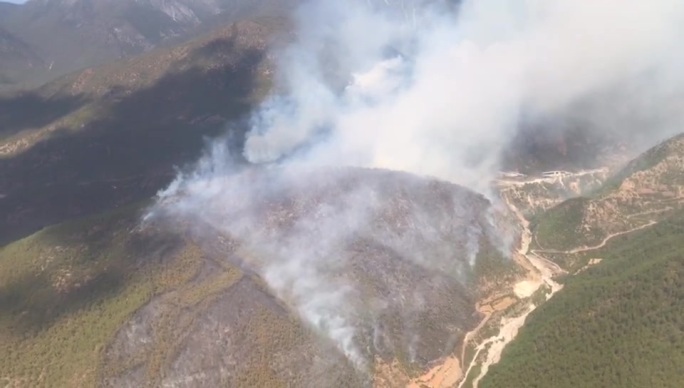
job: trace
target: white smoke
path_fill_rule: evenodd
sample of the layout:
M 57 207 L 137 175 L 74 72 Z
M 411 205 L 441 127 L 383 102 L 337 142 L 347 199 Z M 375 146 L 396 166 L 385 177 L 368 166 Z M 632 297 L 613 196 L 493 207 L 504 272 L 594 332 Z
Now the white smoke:
M 410 316 L 426 308 L 422 293 L 426 287 L 438 293 L 443 291 L 441 276 L 463 283 L 478 253 L 480 240 L 486 236 L 482 225 L 488 223 L 483 213 L 486 207 L 484 198 L 451 185 L 434 186 L 434 181 L 419 179 L 406 174 L 365 171 L 356 169 L 314 169 L 285 165 L 263 169 L 243 168 L 230 162 L 225 143 L 217 142 L 192 172 L 181 175 L 162 193 L 147 217 L 208 226 L 213 232 L 206 237 L 215 239 L 217 235 L 231 239 L 238 250 L 232 255 L 250 270 L 259 274 L 279 298 L 294 308 L 311 327 L 326 335 L 359 371 L 368 368 L 369 350 L 360 347 L 360 332 L 376 321 L 391 307 L 401 306 L 411 343 L 385 343 L 389 347 L 413 346 L 417 335 Z M 407 272 L 440 274 L 422 286 L 405 284 Z M 368 279 L 358 271 L 375 271 Z M 394 268 L 386 268 L 390 260 Z
M 517 133 L 521 113 L 527 117 L 582 116 L 595 130 L 653 134 L 659 138 L 680 129 L 682 84 L 684 2 L 673 0 L 638 1 L 634 0 L 465 0 L 457 13 L 439 2 L 387 1 L 389 6 L 352 2 L 311 1 L 304 4 L 298 12 L 299 39 L 280 56 L 279 69 L 284 92 L 273 97 L 254 116 L 244 153 L 252 163 L 288 159 L 308 165 L 348 165 L 386 168 L 439 177 L 482 190 L 499 167 L 500 152 Z M 392 4 L 402 12 L 392 12 Z
M 244 242 L 243 250 L 255 258 L 248 264 L 263 276 L 279 297 L 296 307 L 305 320 L 329 337 L 359 367 L 367 362 L 357 345 L 355 321 L 359 314 L 391 302 L 375 300 L 377 306 L 363 305 L 348 276 L 349 258 L 339 257 L 340 246 L 368 226 L 382 204 L 377 188 L 364 186 L 349 190 L 338 190 L 334 179 L 308 173 L 318 168 L 348 166 L 382 168 L 432 176 L 484 192 L 500 166 L 500 154 L 516 135 L 522 116 L 536 118 L 578 116 L 598 131 L 643 135 L 651 141 L 681 129 L 684 49 L 684 1 L 672 0 L 465 0 L 459 7 L 439 1 L 307 1 L 296 11 L 297 40 L 278 53 L 277 91 L 253 115 L 243 154 L 253 164 L 279 165 L 266 178 L 253 175 L 249 169 L 238 171 L 220 141 L 191 174 L 182 175 L 165 191 L 153 213 L 160 212 L 205 223 Z M 402 260 L 455 278 L 464 271 L 457 263 L 474 263 L 486 225 L 474 224 L 473 210 L 450 209 L 448 220 L 427 212 L 413 213 L 410 228 L 414 233 L 375 232 L 386 246 L 407 254 Z M 343 195 L 332 203 L 275 207 L 267 215 L 254 204 L 277 203 L 292 186 L 329 194 L 339 191 Z M 462 231 L 460 244 L 444 245 L 444 231 Z M 458 259 L 452 257 L 453 246 L 464 247 Z M 292 219 L 291 209 L 311 213 Z M 432 245 L 437 248 L 426 253 L 414 247 Z M 417 339 L 414 335 L 409 348 L 412 355 Z M 384 335 L 373 332 L 376 342 Z M 418 293 L 409 297 L 422 301 Z

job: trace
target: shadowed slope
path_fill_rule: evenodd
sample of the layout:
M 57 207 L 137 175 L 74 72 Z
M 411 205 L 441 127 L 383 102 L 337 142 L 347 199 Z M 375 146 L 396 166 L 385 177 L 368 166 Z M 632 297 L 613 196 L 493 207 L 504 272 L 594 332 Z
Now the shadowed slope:
M 198 158 L 205 136 L 218 134 L 227 120 L 234 120 L 247 111 L 264 87 L 262 56 L 269 30 L 257 24 L 247 23 L 219 30 L 188 45 L 168 50 L 160 50 L 134 60 L 85 71 L 61 80 L 33 93 L 0 100 L 3 135 L 11 133 L 0 144 L 0 245 L 26 235 L 44 226 L 148 198 L 172 179 L 175 166 Z M 41 108 L 36 115 L 25 111 L 27 101 L 30 109 Z

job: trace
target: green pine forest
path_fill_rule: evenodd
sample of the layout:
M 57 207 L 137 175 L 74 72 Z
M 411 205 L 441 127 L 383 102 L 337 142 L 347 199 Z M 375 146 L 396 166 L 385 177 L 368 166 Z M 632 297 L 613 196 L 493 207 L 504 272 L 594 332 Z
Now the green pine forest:
M 481 387 L 552 387 L 556 388 L 597 387 L 684 387 L 684 243 L 684 212 L 680 211 L 668 219 L 650 228 L 616 238 L 599 251 L 588 252 L 586 258 L 602 258 L 603 262 L 577 275 L 564 278 L 565 288 L 550 301 L 533 312 L 517 338 L 505 349 L 500 363 L 492 367 L 482 382 Z

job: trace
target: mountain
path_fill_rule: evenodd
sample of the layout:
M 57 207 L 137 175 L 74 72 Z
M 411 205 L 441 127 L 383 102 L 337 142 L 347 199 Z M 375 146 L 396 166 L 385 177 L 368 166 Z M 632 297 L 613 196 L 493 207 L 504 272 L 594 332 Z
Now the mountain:
M 681 242 L 684 235 L 684 196 L 681 191 L 684 181 L 684 135 L 678 135 L 649 150 L 629 163 L 590 196 L 567 200 L 537 216 L 532 254 L 552 260 L 566 269 L 568 273 L 560 280 L 564 285 L 563 290 L 529 316 L 518 337 L 504 350 L 500 363 L 494 365 L 481 382 L 482 387 L 553 387 L 652 386 L 677 387 L 682 383 L 679 365 L 684 361 L 684 309 L 679 302 L 684 295 L 683 281 L 684 271 Z
M 549 251 L 553 256 L 554 251 L 563 251 L 573 248 L 597 246 L 610 237 L 646 227 L 665 218 L 682 207 L 684 203 L 684 135 L 678 135 L 649 150 L 632 161 L 619 171 L 600 188 L 586 196 L 577 197 L 564 202 L 550 209 L 532 222 L 536 233 L 536 249 Z
M 498 387 L 504 385 L 510 387 L 602 387 L 609 386 L 632 387 L 647 386 L 678 387 L 683 382 L 679 366 L 684 360 L 684 309 L 679 302 L 684 295 L 684 261 L 681 241 L 684 236 L 684 213 L 679 210 L 652 227 L 612 239 L 605 247 L 582 254 L 582 260 L 595 265 L 566 280 L 563 292 L 543 306 L 531 316 L 518 337 L 505 351 L 500 364 L 494 366 L 482 382 L 481 387 Z
M 682 154 L 684 154 L 684 136 L 678 135 L 645 152 L 636 158 L 617 168 L 604 167 L 584 170 L 564 171 L 550 171 L 538 176 L 528 176 L 510 173 L 502 175 L 497 184 L 500 194 L 512 205 L 527 217 L 535 234 L 533 249 L 544 251 L 552 258 L 560 257 L 562 251 L 581 248 L 582 243 L 588 247 L 601 244 L 606 238 L 644 227 L 665 218 L 681 207 L 684 196 L 682 189 L 684 183 Z
M 30 0 L 22 5 L 0 3 L 0 31 L 4 30 L 23 43 L 30 53 L 31 62 L 0 62 L 0 91 L 33 88 L 72 72 L 140 54 L 161 46 L 170 47 L 234 22 L 247 20 L 287 24 L 291 13 L 302 0 Z M 409 9 L 416 6 L 403 1 L 391 2 L 376 0 L 363 2 L 374 6 L 391 8 L 396 12 L 408 15 Z M 453 0 L 425 0 L 429 2 L 443 2 L 455 7 L 460 2 Z
M 84 70 L 59 79 L 39 89 L 0 96 L 0 245 L 28 235 L 45 226 L 99 212 L 148 198 L 170 182 L 175 173 L 174 169 L 199 157 L 206 136 L 215 136 L 222 133 L 227 120 L 239 120 L 267 89 L 269 84 L 268 67 L 264 59 L 264 50 L 274 30 L 268 25 L 245 22 L 218 28 L 181 46 L 157 49 L 138 57 Z
M 459 186 L 397 172 L 352 169 L 304 173 L 302 182 L 319 182 L 311 187 L 264 172 L 250 172 L 246 179 L 258 181 L 255 190 L 273 184 L 277 191 L 252 197 L 249 212 L 239 206 L 224 208 L 236 217 L 234 226 L 251 220 L 256 227 L 283 244 L 292 243 L 290 255 L 303 254 L 301 247 L 323 249 L 320 235 L 296 233 L 315 214 L 319 225 L 336 224 L 351 215 L 349 206 L 364 206 L 369 223 L 361 222 L 338 240 L 326 233 L 326 240 L 336 246 L 328 260 L 338 265 L 298 271 L 296 286 L 275 285 L 266 267 L 284 265 L 277 271 L 284 276 L 289 266 L 297 265 L 290 256 L 279 256 L 252 233 L 218 228 L 212 219 L 204 228 L 172 213 L 160 214 L 142 226 L 139 220 L 146 210 L 141 204 L 53 227 L 0 249 L 2 350 L 1 373 L 12 383 L 32 385 L 47 381 L 54 386 L 228 385 L 233 386 L 402 386 L 445 357 L 459 353 L 463 336 L 479 321 L 474 301 L 484 296 L 476 284 L 516 278 L 515 266 L 494 249 L 485 199 Z M 377 197 L 378 203 L 349 202 L 351 198 L 366 194 Z M 318 281 L 329 285 L 314 292 L 306 288 Z M 349 343 L 337 341 L 347 333 L 353 334 Z M 495 273 L 482 272 L 483 265 L 498 269 Z M 347 286 L 360 294 L 345 295 Z M 349 356 L 358 350 L 360 359 Z M 184 199 L 169 198 L 172 204 Z
M 232 386 L 276 385 L 393 386 L 413 381 L 430 381 L 424 371 L 441 367 L 457 380 L 459 371 L 453 366 L 467 331 L 477 324 L 482 314 L 475 302 L 487 296 L 483 309 L 495 306 L 498 312 L 516 300 L 496 292 L 522 275 L 513 262 L 502 258 L 487 200 L 459 186 L 400 173 L 368 170 L 333 171 L 303 174 L 306 183 L 321 180 L 318 190 L 280 180 L 266 172 L 249 174 L 253 182 L 281 186 L 275 197 L 252 196 L 256 212 L 250 219 L 260 226 L 276 220 L 272 232 L 287 241 L 290 224 L 301 223 L 331 208 L 345 209 L 343 200 L 363 186 L 379 201 L 367 213 L 376 220 L 337 241 L 341 272 L 323 274 L 327 282 L 347 282 L 363 294 L 338 308 L 357 330 L 352 342 L 364 358 L 363 369 L 304 311 L 302 302 L 288 297 L 285 289 L 270 286 L 262 264 L 279 256 L 254 249 L 255 239 L 209 225 L 199 234 L 193 219 L 160 218 L 141 227 L 150 199 L 176 177 L 176 168 L 198 159 L 206 139 L 223 133 L 228 120 L 235 124 L 225 144 L 238 150 L 245 128 L 240 119 L 270 88 L 271 66 L 263 52 L 282 25 L 275 20 L 226 25 L 174 47 L 161 47 L 135 57 L 72 73 L 31 91 L 4 94 L 0 100 L 0 204 L 2 245 L 0 252 L 2 350 L 1 375 L 22 386 L 49 381 L 52 386 L 133 385 L 163 383 L 200 385 L 225 383 Z M 432 267 L 410 260 L 409 247 L 420 257 L 432 257 L 440 265 Z M 322 240 L 311 234 L 303 246 L 313 246 Z M 211 341 L 210 333 L 222 333 L 221 342 Z M 75 329 L 80 332 L 78 341 L 71 341 Z M 409 310 L 413 318 L 403 320 Z
M 546 117 L 525 123 L 502 159 L 510 171 L 503 172 L 484 196 L 452 183 L 398 171 L 344 167 L 305 167 L 295 162 L 256 166 L 241 157 L 251 111 L 273 91 L 274 66 L 268 48 L 294 37 L 289 11 L 297 1 L 199 0 L 31 0 L 20 7 L 0 3 L 0 113 L 0 380 L 9 386 L 146 386 L 317 387 L 680 386 L 683 332 L 681 243 L 684 229 L 684 136 L 674 137 L 622 165 L 634 146 L 569 117 Z M 390 7 L 402 17 L 412 17 L 411 8 L 424 1 L 357 0 L 372 7 Z M 459 1 L 443 0 L 456 8 Z
M 13 14 L 19 7 L 19 5 L 11 3 L 4 2 L 0 2 L 0 21 L 2 21 L 8 18 L 13 15 Z
M 29 45 L 10 32 L 0 27 L 0 69 L 4 69 L 0 73 L 0 89 L 4 85 L 10 85 L 13 81 L 21 72 L 35 68 L 44 66 L 42 60 L 33 50 Z
M 208 26 L 224 25 L 235 21 L 253 18 L 283 15 L 289 1 L 263 0 L 256 1 L 234 0 L 32 0 L 23 5 L 13 7 L 12 12 L 0 20 L 0 27 L 8 31 L 25 43 L 40 60 L 29 67 L 13 64 L 5 70 L 7 78 L 16 86 L 36 86 L 70 72 L 138 54 L 168 42 L 190 38 Z

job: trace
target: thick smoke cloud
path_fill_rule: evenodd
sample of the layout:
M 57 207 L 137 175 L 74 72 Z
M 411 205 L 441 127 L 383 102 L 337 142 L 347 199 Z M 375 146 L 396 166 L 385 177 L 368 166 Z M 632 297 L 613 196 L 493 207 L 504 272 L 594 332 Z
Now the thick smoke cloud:
M 580 119 L 594 130 L 628 135 L 648 133 L 651 138 L 661 137 L 681 129 L 682 68 L 684 3 L 674 0 L 639 1 L 633 0 L 475 0 L 463 2 L 457 9 L 441 2 L 389 1 L 373 3 L 316 1 L 305 3 L 298 12 L 299 39 L 279 55 L 280 85 L 284 91 L 274 96 L 255 114 L 244 153 L 248 160 L 256 163 L 288 159 L 308 165 L 350 165 L 380 167 L 430 175 L 482 189 L 498 168 L 500 152 L 515 136 L 523 114 L 526 120 Z
M 341 190 L 339 176 L 320 171 L 349 166 L 398 170 L 458 183 L 485 194 L 500 164 L 501 152 L 514 139 L 522 121 L 579 119 L 596 131 L 646 139 L 644 145 L 681 129 L 684 56 L 683 44 L 684 4 L 681 0 L 467 0 L 459 4 L 443 1 L 307 1 L 294 13 L 298 28 L 296 42 L 277 51 L 277 91 L 253 114 L 243 153 L 247 161 L 267 172 L 253 173 L 254 167 L 238 167 L 219 141 L 193 171 L 179 176 L 160 198 L 148 217 L 161 214 L 204 224 L 241 242 L 242 255 L 250 269 L 260 274 L 280 298 L 294 306 L 309 324 L 327 335 L 357 367 L 367 366 L 368 356 L 359 345 L 359 316 L 378 322 L 384 310 L 394 305 L 412 311 L 421 311 L 430 289 L 365 303 L 351 274 L 357 259 L 339 253 L 358 236 L 371 236 L 388 251 L 405 253 L 395 260 L 443 277 L 444 285 L 455 279 L 463 284 L 483 238 L 495 235 L 485 212 L 473 205 L 480 200 L 452 193 L 446 195 L 450 208 L 397 199 L 396 206 L 408 208 L 406 229 L 369 228 L 385 211 L 389 191 L 366 181 Z M 318 193 L 329 200 L 296 201 L 285 207 L 267 205 L 292 197 L 291 191 Z M 380 281 L 386 289 L 395 289 L 390 278 Z M 381 338 L 386 334 L 373 331 L 371 338 Z
M 194 171 L 178 177 L 168 189 L 160 193 L 158 202 L 147 217 L 191 224 L 202 230 L 199 240 L 227 238 L 232 249 L 226 250 L 226 259 L 234 260 L 251 272 L 258 273 L 281 300 L 293 307 L 310 326 L 330 339 L 355 367 L 365 371 L 374 354 L 389 349 L 400 349 L 415 361 L 419 338 L 415 322 L 418 316 L 434 314 L 427 310 L 436 310 L 453 324 L 470 316 L 468 296 L 473 293 L 465 288 L 483 239 L 496 243 L 487 211 L 488 203 L 483 197 L 457 186 L 420 178 L 404 173 L 348 168 L 311 170 L 298 166 L 282 166 L 267 168 L 240 168 L 230 163 L 225 144 L 216 143 Z M 401 314 L 401 327 L 389 321 L 397 314 Z M 382 326 L 393 326 L 390 334 Z

